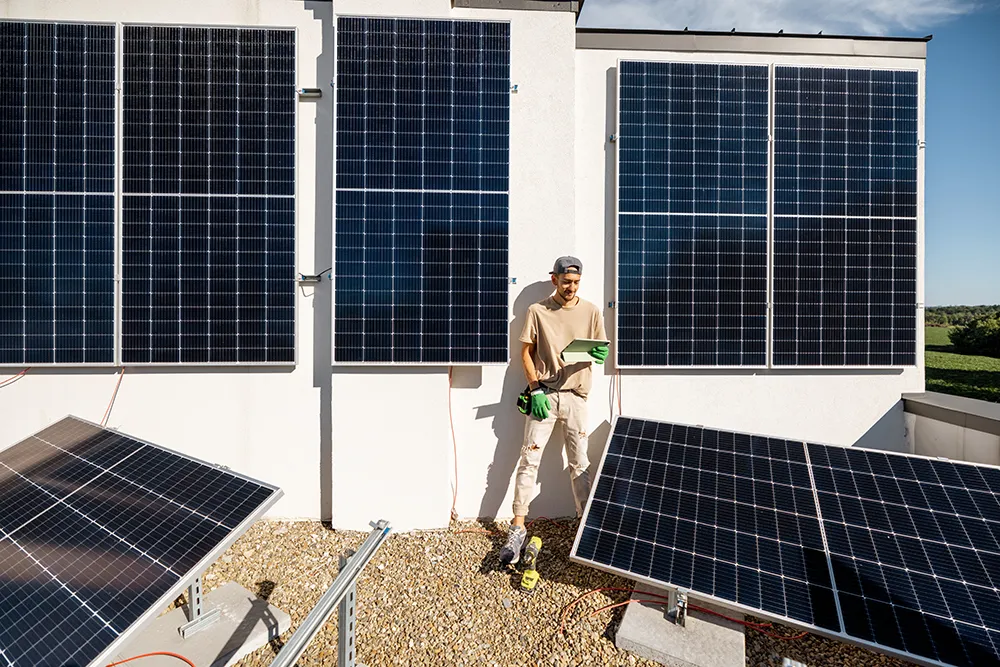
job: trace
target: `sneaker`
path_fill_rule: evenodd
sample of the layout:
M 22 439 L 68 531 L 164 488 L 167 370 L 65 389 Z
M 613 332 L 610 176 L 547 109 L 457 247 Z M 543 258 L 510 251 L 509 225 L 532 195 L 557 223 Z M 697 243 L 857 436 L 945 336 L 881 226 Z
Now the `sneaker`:
M 502 565 L 514 565 L 519 562 L 522 549 L 526 536 L 526 529 L 522 526 L 511 526 L 509 530 L 507 542 L 500 551 L 500 561 Z

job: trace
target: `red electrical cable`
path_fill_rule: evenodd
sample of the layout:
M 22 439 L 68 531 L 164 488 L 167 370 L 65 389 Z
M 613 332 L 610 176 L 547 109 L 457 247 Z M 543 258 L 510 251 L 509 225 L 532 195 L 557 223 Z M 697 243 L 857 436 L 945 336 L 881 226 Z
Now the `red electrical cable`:
M 688 604 L 688 609 L 711 615 L 733 622 L 737 623 L 758 631 L 772 638 L 782 640 L 798 640 L 808 635 L 808 632 L 801 632 L 794 635 L 785 636 L 769 632 L 769 629 L 775 627 L 770 623 L 756 623 L 744 620 L 735 619 L 715 611 L 702 607 Z
M 560 633 L 564 633 L 566 618 L 573 608 L 586 597 L 599 592 L 610 591 L 618 591 L 660 598 L 659 600 L 647 599 L 633 599 L 604 606 L 590 613 L 588 618 L 603 611 L 626 605 L 635 602 L 643 602 L 655 604 L 668 604 L 663 600 L 669 600 L 668 596 L 651 592 L 617 587 L 605 587 L 595 589 L 583 594 L 567 605 L 563 610 L 560 626 Z M 757 631 L 771 638 L 786 641 L 797 640 L 807 636 L 807 631 L 787 636 L 770 632 L 774 625 L 768 623 L 756 623 L 731 617 L 709 609 L 695 605 L 689 604 L 687 609 L 715 616 L 744 626 Z
M 7 380 L 0 381 L 0 388 L 5 387 L 14 383 L 24 376 L 30 369 L 29 367 L 23 370 L 15 375 L 6 379 Z
M 118 379 L 111 399 L 102 419 L 101 424 L 102 426 L 106 426 L 109 417 L 114 403 L 125 371 L 125 367 L 122 367 L 121 373 L 119 373 Z
M 142 658 L 156 656 L 166 656 L 175 658 L 184 662 L 191 667 L 197 667 L 192 661 L 185 657 L 176 653 L 159 651 L 161 652 L 152 652 L 139 655 L 117 662 L 107 665 L 107 667 L 114 667 Z
M 454 531 L 454 534 L 471 533 L 478 533 L 504 535 L 507 533 L 499 529 L 494 529 L 471 527 Z M 543 516 L 540 516 L 526 523 L 525 528 L 528 529 L 535 523 L 539 521 L 545 521 L 550 523 L 557 527 L 564 528 L 565 526 L 556 521 Z
M 644 595 L 648 595 L 668 600 L 668 596 L 650 592 L 642 591 L 635 591 L 633 589 L 618 587 L 600 587 L 587 592 L 579 596 L 564 607 L 561 617 L 559 632 L 565 634 L 565 623 L 568 615 L 574 607 L 583 600 L 591 595 L 601 592 L 610 591 L 626 592 L 631 593 L 636 592 Z
M 457 456 L 457 440 L 454 426 L 452 406 L 453 367 L 449 367 L 448 379 L 449 383 L 448 394 L 448 402 L 449 418 L 451 433 L 453 444 L 454 472 L 453 503 L 451 508 L 450 517 L 452 521 L 456 521 L 458 517 L 456 508 L 457 504 L 457 497 L 459 478 Z

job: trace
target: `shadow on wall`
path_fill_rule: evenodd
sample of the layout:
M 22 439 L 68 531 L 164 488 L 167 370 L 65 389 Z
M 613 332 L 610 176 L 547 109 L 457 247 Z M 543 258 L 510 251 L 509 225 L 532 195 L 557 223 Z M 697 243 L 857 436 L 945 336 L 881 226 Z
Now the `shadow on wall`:
M 513 479 L 520 457 L 526 417 L 516 409 L 516 398 L 526 385 L 520 358 L 521 344 L 519 340 L 529 306 L 548 297 L 553 291 L 551 281 L 538 281 L 523 288 L 514 302 L 514 317 L 510 325 L 511 362 L 506 371 L 499 403 L 477 406 L 476 419 L 492 418 L 497 442 L 495 453 L 487 474 L 487 485 L 479 509 L 480 519 L 512 515 L 512 507 L 501 507 L 508 492 L 512 489 Z M 532 500 L 530 516 L 572 516 L 575 512 L 568 470 L 564 467 L 562 455 L 564 441 L 561 428 L 557 427 L 545 449 L 539 469 L 537 481 L 541 488 L 539 494 Z M 596 464 L 610 433 L 610 425 L 605 421 L 590 435 L 589 448 L 592 477 L 596 468 Z M 604 406 L 598 398 L 593 393 L 587 403 L 592 414 Z
M 861 448 L 906 453 L 911 453 L 907 440 L 904 416 L 904 409 L 903 400 L 898 401 L 863 434 L 853 445 Z

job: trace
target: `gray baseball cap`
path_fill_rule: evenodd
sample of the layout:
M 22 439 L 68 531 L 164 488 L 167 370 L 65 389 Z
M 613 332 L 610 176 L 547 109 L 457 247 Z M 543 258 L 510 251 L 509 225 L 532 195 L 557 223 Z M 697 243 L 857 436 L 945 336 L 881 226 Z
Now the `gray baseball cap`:
M 560 275 L 568 273 L 582 274 L 582 262 L 578 258 L 571 256 L 564 256 L 559 258 L 555 261 L 553 269 L 550 273 L 556 275 Z

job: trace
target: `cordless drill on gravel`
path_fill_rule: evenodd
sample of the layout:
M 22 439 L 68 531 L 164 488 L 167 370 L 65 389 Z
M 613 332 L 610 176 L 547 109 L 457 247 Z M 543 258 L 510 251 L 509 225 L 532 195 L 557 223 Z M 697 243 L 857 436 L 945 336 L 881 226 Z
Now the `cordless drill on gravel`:
M 521 583 L 521 589 L 526 592 L 533 592 L 540 577 L 536 568 L 537 559 L 542 545 L 542 540 L 537 536 L 533 536 L 529 541 L 524 551 L 521 561 L 524 567 Z

